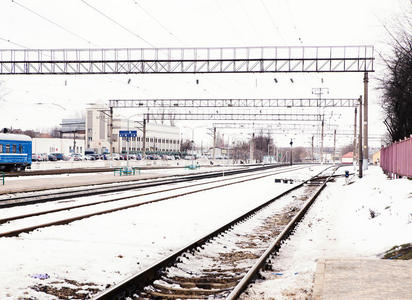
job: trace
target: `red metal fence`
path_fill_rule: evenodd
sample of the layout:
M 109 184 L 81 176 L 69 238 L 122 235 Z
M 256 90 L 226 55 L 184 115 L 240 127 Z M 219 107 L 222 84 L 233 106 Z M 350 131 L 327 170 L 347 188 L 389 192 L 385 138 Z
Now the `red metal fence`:
M 385 173 L 393 177 L 404 176 L 412 178 L 412 134 L 411 137 L 398 142 L 396 142 L 386 147 L 381 149 L 380 160 L 380 165 Z

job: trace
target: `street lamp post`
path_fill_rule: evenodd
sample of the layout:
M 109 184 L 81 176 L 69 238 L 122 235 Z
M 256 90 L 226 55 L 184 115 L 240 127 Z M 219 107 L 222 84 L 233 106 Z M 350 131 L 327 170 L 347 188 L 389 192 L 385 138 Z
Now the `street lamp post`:
M 293 155 L 292 148 L 293 142 L 291 138 L 290 145 L 291 146 L 290 153 L 290 165 L 292 165 L 292 159 Z

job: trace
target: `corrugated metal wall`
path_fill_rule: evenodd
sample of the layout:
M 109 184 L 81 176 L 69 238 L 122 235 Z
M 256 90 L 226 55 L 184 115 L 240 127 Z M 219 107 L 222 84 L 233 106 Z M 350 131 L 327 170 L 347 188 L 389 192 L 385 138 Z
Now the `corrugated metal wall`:
M 381 149 L 381 158 L 380 165 L 385 173 L 391 176 L 404 176 L 412 178 L 412 135 L 411 138 L 396 142 L 387 147 Z

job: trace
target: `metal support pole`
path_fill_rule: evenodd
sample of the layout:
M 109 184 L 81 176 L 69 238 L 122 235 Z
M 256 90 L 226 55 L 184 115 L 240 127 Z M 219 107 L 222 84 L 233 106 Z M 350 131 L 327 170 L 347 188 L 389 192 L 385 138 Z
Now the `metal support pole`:
M 110 159 L 109 164 L 110 168 L 112 167 L 113 157 L 113 120 L 113 108 L 114 107 L 110 106 L 109 119 L 109 144 L 110 150 L 109 148 Z
M 360 126 L 359 135 L 359 178 L 362 178 L 363 176 L 363 158 L 362 139 L 362 129 Z M 359 103 L 359 124 L 362 124 L 362 96 L 360 96 Z
M 311 154 L 312 162 L 314 162 L 314 136 L 312 136 L 312 137 L 311 141 L 312 139 L 311 150 Z
M 366 161 L 366 168 L 369 159 L 368 144 L 368 72 L 365 72 L 363 81 L 364 83 L 364 113 L 363 111 L 364 117 L 364 157 Z
M 145 151 L 146 153 L 146 117 L 144 114 L 143 123 L 143 133 L 142 140 L 143 138 L 142 143 L 142 158 L 144 159 L 146 156 Z
M 254 160 L 254 146 L 255 132 L 254 134 L 253 132 L 252 137 L 250 144 L 250 158 L 252 164 Z
M 127 164 L 127 170 L 129 170 L 129 142 L 130 144 L 129 139 L 129 137 L 128 136 L 126 137 L 127 141 L 127 158 L 126 156 Z M 127 119 L 127 126 L 128 128 L 127 127 L 128 132 L 130 132 L 129 119 Z
M 215 156 L 216 140 L 216 127 L 214 127 L 213 130 L 213 144 L 212 155 L 212 159 L 215 160 Z
M 354 146 L 353 153 L 353 163 L 355 166 L 355 161 L 357 157 L 357 108 L 355 108 L 354 119 L 354 133 L 353 148 Z
M 334 129 L 334 141 L 333 152 L 333 156 L 332 160 L 333 158 L 333 163 L 335 163 L 336 151 L 336 129 Z
M 322 165 L 324 163 L 323 154 L 324 138 L 324 122 L 323 117 L 322 115 L 321 131 L 321 142 L 320 157 L 320 161 Z
M 291 144 L 290 153 L 290 165 L 292 165 L 293 159 L 293 154 L 292 147 L 293 143 L 291 139 L 290 146 Z

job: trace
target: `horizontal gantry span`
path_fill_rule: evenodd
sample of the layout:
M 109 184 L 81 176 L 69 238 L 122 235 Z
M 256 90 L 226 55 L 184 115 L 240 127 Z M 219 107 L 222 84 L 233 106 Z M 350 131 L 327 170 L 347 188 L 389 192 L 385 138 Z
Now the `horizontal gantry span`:
M 296 124 L 274 123 L 241 123 L 238 122 L 234 123 L 213 123 L 211 127 L 222 129 L 243 129 L 266 130 L 275 130 L 273 129 L 280 130 L 316 130 L 321 127 L 321 123 L 311 124 Z M 332 130 L 337 128 L 339 126 L 336 124 L 325 124 L 325 129 Z
M 246 108 L 261 107 L 343 107 L 357 107 L 359 104 L 359 99 L 342 98 L 336 99 L 300 99 L 139 99 L 109 100 L 109 107 L 120 108 L 151 108 L 155 107 L 172 108 L 187 108 L 236 107 Z
M 163 113 L 160 112 L 154 113 L 150 112 L 149 118 L 155 120 L 226 120 L 263 121 L 322 121 L 322 115 L 316 114 L 269 114 L 259 113 L 255 114 L 251 113 L 247 114 L 225 113 Z
M 129 48 L 107 49 L 0 49 L 0 74 L 128 74 L 151 73 L 238 73 L 291 72 L 374 72 L 374 46 L 286 46 L 284 47 L 250 47 L 228 48 Z

